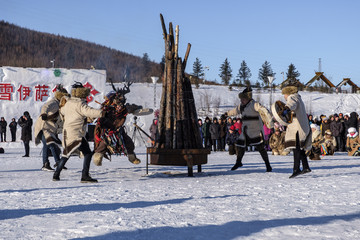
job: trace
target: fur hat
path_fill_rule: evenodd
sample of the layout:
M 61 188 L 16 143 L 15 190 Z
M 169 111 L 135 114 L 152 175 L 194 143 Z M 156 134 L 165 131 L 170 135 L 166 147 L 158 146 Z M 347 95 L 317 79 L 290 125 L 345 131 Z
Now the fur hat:
M 282 88 L 282 94 L 285 95 L 285 94 L 288 95 L 294 94 L 298 92 L 298 87 L 297 87 L 293 85 L 289 85 Z
M 348 133 L 357 132 L 356 129 L 357 128 L 351 127 L 348 129 Z
M 331 135 L 332 133 L 330 129 L 327 129 L 325 132 L 325 134 Z
M 311 123 L 310 128 L 313 128 L 319 131 L 320 131 L 320 126 L 316 124 L 312 124 Z
M 64 87 L 60 84 L 56 86 L 56 90 L 55 95 L 54 93 L 56 99 L 59 101 L 60 101 L 63 96 L 70 96 L 65 88 L 62 88 Z
M 252 91 L 251 87 L 246 87 L 248 88 L 245 88 L 242 92 L 238 94 L 238 97 L 241 99 L 252 99 Z
M 90 90 L 89 88 L 85 88 L 80 82 L 76 82 L 72 87 L 71 93 L 72 97 L 83 98 L 85 98 L 90 95 Z

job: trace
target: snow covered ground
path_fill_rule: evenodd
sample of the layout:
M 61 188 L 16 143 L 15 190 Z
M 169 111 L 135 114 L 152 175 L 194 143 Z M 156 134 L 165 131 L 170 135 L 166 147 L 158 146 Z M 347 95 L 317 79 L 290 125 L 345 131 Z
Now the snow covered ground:
M 101 167 L 91 164 L 91 175 L 100 181 L 96 184 L 88 184 L 80 183 L 82 160 L 73 156 L 67 163 L 68 170 L 62 172 L 58 183 L 52 181 L 52 173 L 41 171 L 42 162 L 40 154 L 42 148 L 31 145 L 30 158 L 22 158 L 25 152 L 21 143 L 0 143 L 5 150 L 5 154 L 0 154 L 0 239 L 208 239 L 360 239 L 360 157 L 350 157 L 342 153 L 337 153 L 333 156 L 328 156 L 319 161 L 310 161 L 312 172 L 292 179 L 288 178 L 292 172 L 293 156 L 269 156 L 274 172 L 266 173 L 264 164 L 258 152 L 247 152 L 243 160 L 244 166 L 236 171 L 229 171 L 235 161 L 235 156 L 229 156 L 227 152 L 211 153 L 202 173 L 194 172 L 195 177 L 188 177 L 186 167 L 157 166 L 151 165 L 146 176 L 146 159 L 145 148 L 141 138 L 136 138 L 136 152 L 143 163 L 133 166 L 124 156 L 114 156 L 112 162 L 105 161 Z M 308 110 L 315 115 L 355 111 L 360 112 L 360 99 L 357 94 L 326 94 L 302 92 L 303 99 Z M 193 89 L 196 103 L 201 117 L 205 114 L 212 117 L 223 112 L 239 103 L 238 91 L 229 91 L 227 87 L 219 86 L 202 86 L 198 89 Z M 154 107 L 153 95 L 154 91 L 152 84 L 134 84 L 127 96 L 128 102 L 139 104 L 150 108 Z M 149 129 L 153 115 L 138 117 L 138 123 L 145 131 Z M 254 92 L 254 98 L 268 106 L 270 94 L 266 92 Z M 126 124 L 131 137 L 133 119 L 130 114 Z M 274 100 L 283 100 L 279 90 L 272 94 Z M 159 103 L 161 91 L 161 85 L 157 83 L 156 96 Z M 206 98 L 211 100 L 210 112 L 206 112 L 207 105 L 203 103 Z
M 293 179 L 288 178 L 292 171 L 292 156 L 269 156 L 274 172 L 266 173 L 261 157 L 257 152 L 247 152 L 244 158 L 244 166 L 236 171 L 229 171 L 236 158 L 224 152 L 217 152 L 209 155 L 208 164 L 203 165 L 203 173 L 194 173 L 195 177 L 188 177 L 186 167 L 150 166 L 149 175 L 145 174 L 145 148 L 138 148 L 137 152 L 142 161 L 141 165 L 132 165 L 125 157 L 115 156 L 112 162 L 105 161 L 102 167 L 91 165 L 91 175 L 100 181 L 96 184 L 88 184 L 80 183 L 82 160 L 74 156 L 66 163 L 69 169 L 62 171 L 60 182 L 52 182 L 52 172 L 40 171 L 41 165 L 40 148 L 31 147 L 31 158 L 22 158 L 24 151 L 18 142 L 8 147 L 5 154 L 0 154 L 0 221 L 1 239 L 358 239 L 360 235 L 360 158 L 339 154 L 310 162 L 312 172 Z

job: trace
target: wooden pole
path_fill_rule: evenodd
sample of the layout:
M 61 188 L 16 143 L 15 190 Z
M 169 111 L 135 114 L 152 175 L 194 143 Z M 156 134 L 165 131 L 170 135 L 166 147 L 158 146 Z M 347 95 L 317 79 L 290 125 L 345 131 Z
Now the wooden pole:
M 183 66 L 183 71 L 185 71 L 186 66 L 190 51 L 191 47 L 191 44 L 189 43 L 188 42 L 187 49 L 184 59 Z
M 171 53 L 166 60 L 166 67 L 167 67 L 166 71 L 167 80 L 166 97 L 165 118 L 165 148 L 170 149 L 172 149 L 173 145 L 173 108 L 172 104 L 173 104 L 172 98 L 173 78 L 173 68 L 174 62 L 173 57 L 174 55 L 172 51 L 168 51 L 171 52 Z M 171 42 L 171 39 L 173 39 L 172 30 L 170 29 L 168 37 L 168 42 L 172 43 Z
M 181 150 L 184 146 L 183 133 L 182 134 L 183 128 L 183 123 L 182 119 L 183 109 L 183 86 L 182 82 L 183 78 L 182 69 L 182 62 L 181 57 L 179 60 L 178 58 L 177 73 L 177 80 L 176 85 L 177 89 L 176 100 L 175 107 L 176 105 L 176 148 Z

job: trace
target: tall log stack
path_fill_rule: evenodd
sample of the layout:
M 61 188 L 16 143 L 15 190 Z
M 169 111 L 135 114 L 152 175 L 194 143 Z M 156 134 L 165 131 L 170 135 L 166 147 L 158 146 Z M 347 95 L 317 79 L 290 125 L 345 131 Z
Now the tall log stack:
M 179 37 L 179 26 L 176 27 L 174 36 L 173 26 L 171 22 L 169 24 L 169 33 L 167 33 L 163 17 L 160 13 L 161 24 L 163 31 L 163 35 L 165 43 L 165 65 L 164 74 L 162 79 L 163 85 L 160 107 L 159 122 L 158 126 L 159 132 L 159 140 L 155 148 L 166 149 L 202 149 L 203 147 L 199 129 L 198 121 L 194 98 L 189 78 L 185 76 L 185 71 L 186 65 L 190 51 L 191 46 L 188 42 L 186 54 L 183 61 L 178 55 Z
M 193 166 L 198 165 L 198 172 L 201 172 L 201 165 L 207 163 L 207 156 L 211 150 L 203 148 L 202 141 L 199 129 L 198 121 L 194 98 L 189 78 L 186 77 L 184 73 L 191 46 L 189 43 L 187 46 L 187 50 L 183 61 L 178 55 L 179 29 L 177 25 L 174 33 L 172 23 L 169 23 L 169 34 L 166 30 L 163 16 L 160 14 L 161 21 L 165 43 L 165 65 L 164 74 L 162 79 L 163 85 L 160 107 L 159 122 L 158 121 L 159 138 L 155 147 L 147 148 L 146 173 L 148 173 L 148 155 L 150 155 L 150 164 L 155 165 L 163 165 L 188 166 L 188 176 L 193 176 Z

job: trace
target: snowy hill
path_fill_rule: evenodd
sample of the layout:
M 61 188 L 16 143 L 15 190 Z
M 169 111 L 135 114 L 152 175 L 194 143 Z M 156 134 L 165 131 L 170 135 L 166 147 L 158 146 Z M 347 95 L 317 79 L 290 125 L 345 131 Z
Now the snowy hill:
M 237 158 L 225 152 L 212 152 L 208 157 L 208 164 L 203 165 L 203 171 L 199 173 L 195 172 L 193 177 L 188 177 L 186 167 L 163 166 L 149 165 L 149 175 L 145 175 L 146 157 L 146 149 L 140 144 L 135 151 L 143 163 L 133 166 L 124 156 L 114 156 L 111 162 L 106 160 L 100 168 L 92 164 L 90 171 L 93 177 L 100 181 L 96 184 L 86 184 L 80 183 L 82 159 L 71 157 L 67 164 L 68 170 L 62 172 L 58 183 L 52 181 L 52 172 L 40 171 L 42 164 L 40 147 L 31 146 L 30 158 L 23 159 L 24 147 L 19 143 L 0 143 L 5 149 L 5 154 L 0 154 L 0 219 L 1 239 L 144 239 L 148 240 L 169 239 L 229 240 L 236 239 L 358 239 L 360 235 L 360 157 L 349 157 L 344 153 L 337 153 L 333 156 L 326 156 L 320 161 L 309 161 L 312 172 L 289 180 L 292 169 L 293 156 L 268 156 L 274 171 L 267 174 L 260 155 L 256 152 L 247 152 L 243 160 L 244 166 L 235 171 L 229 171 Z M 325 94 L 301 92 L 307 108 L 310 104 L 313 114 L 359 111 L 358 95 Z M 193 89 L 198 108 L 202 108 L 201 101 L 207 97 L 216 104 L 210 106 L 211 113 L 201 109 L 206 115 L 213 116 L 217 110 L 219 114 L 238 104 L 237 91 L 229 91 L 227 87 L 217 86 L 202 86 L 198 89 Z M 127 96 L 128 102 L 139 104 L 150 108 L 154 107 L 153 84 L 134 84 Z M 147 131 L 154 116 L 139 116 L 138 123 Z M 253 96 L 267 106 L 269 97 L 269 92 L 259 93 L 255 92 Z M 131 134 L 133 117 L 129 116 L 126 125 Z M 160 100 L 161 86 L 157 83 L 156 98 Z M 283 99 L 277 90 L 274 94 L 274 99 Z M 49 160 L 54 165 L 54 159 Z

